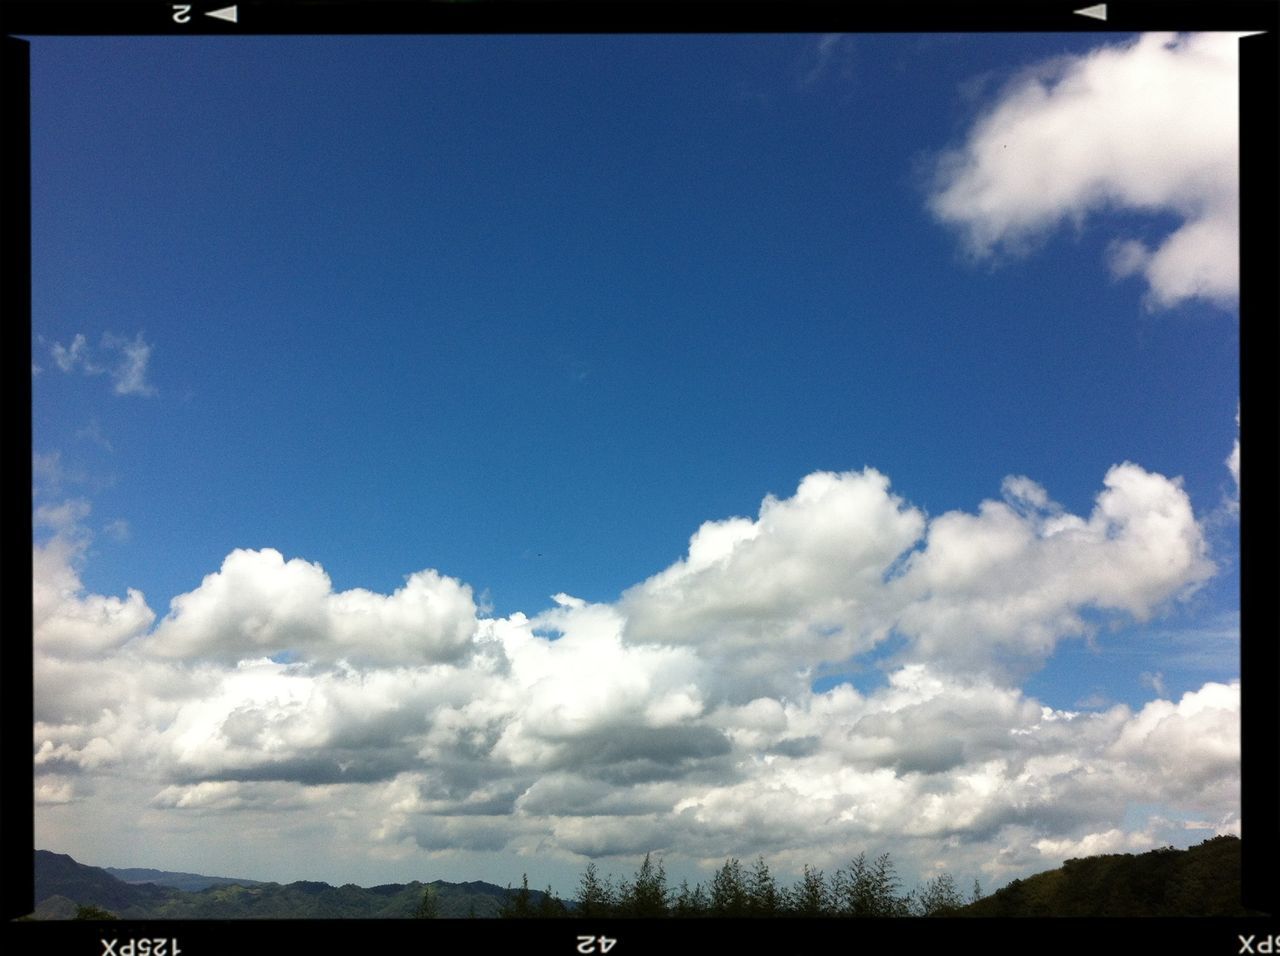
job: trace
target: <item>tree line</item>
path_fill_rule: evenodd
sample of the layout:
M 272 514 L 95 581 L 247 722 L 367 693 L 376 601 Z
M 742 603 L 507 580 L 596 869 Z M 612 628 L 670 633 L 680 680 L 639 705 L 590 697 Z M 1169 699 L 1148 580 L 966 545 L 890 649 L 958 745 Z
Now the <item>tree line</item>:
M 778 883 L 762 855 L 748 867 L 736 858 L 727 859 L 706 885 L 682 880 L 678 887 L 669 886 L 662 861 L 647 853 L 642 864 L 629 880 L 600 875 L 594 863 L 589 862 L 581 878 L 575 900 L 567 903 L 554 895 L 549 886 L 545 892 L 530 891 L 526 874 L 518 891 L 513 889 L 498 915 L 505 918 L 549 918 L 846 917 L 922 917 L 951 915 L 982 896 L 976 879 L 969 897 L 963 896 L 951 874 L 944 872 L 905 893 L 888 852 L 870 861 L 862 853 L 829 876 L 806 865 L 800 879 L 792 887 Z

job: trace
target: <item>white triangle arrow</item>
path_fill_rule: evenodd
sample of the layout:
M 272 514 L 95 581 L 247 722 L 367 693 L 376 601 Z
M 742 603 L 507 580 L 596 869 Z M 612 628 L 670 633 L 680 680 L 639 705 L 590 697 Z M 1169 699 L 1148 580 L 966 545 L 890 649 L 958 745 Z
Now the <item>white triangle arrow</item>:
M 228 7 L 206 12 L 206 15 L 212 17 L 234 23 L 238 23 L 238 15 L 237 6 L 233 5 Z
M 1107 5 L 1104 3 L 1072 11 L 1076 14 L 1104 21 L 1107 21 Z

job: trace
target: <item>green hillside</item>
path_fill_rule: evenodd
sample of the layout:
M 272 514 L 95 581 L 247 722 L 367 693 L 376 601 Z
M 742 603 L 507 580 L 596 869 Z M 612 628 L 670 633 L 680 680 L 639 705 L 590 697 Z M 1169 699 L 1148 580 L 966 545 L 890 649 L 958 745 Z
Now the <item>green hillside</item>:
M 321 882 L 218 884 L 194 892 L 150 883 L 134 884 L 121 881 L 103 869 L 80 864 L 68 856 L 44 851 L 35 851 L 35 917 L 42 919 L 71 919 L 77 906 L 98 906 L 123 919 L 384 919 L 411 918 L 417 912 L 428 884 L 416 882 L 362 888 L 353 884 L 336 887 Z M 495 917 L 512 892 L 492 884 L 477 882 L 457 884 L 434 881 L 431 885 L 438 917 Z M 212 880 L 195 874 L 179 874 L 189 878 Z
M 227 920 L 280 919 L 403 919 L 420 914 L 428 886 L 432 897 L 425 909 L 437 917 L 556 916 L 577 912 L 585 915 L 641 917 L 760 916 L 1194 917 L 1258 915 L 1241 908 L 1241 846 L 1238 838 L 1223 835 L 1186 850 L 1167 848 L 1140 854 L 1113 854 L 1066 861 L 1062 867 L 1010 883 L 991 895 L 965 905 L 951 877 L 946 873 L 909 893 L 902 893 L 888 853 L 870 862 L 862 855 L 828 879 L 806 867 L 804 879 L 794 889 L 777 885 L 762 858 L 750 869 L 730 859 L 708 886 L 668 888 L 662 865 L 647 858 L 633 880 L 616 883 L 588 866 L 576 901 L 564 905 L 524 886 L 517 890 L 480 882 L 388 884 L 369 888 L 313 882 L 236 884 L 220 883 L 194 892 L 150 883 L 126 884 L 101 868 L 85 866 L 64 855 L 36 850 L 36 919 L 73 919 L 81 907 L 98 907 L 124 919 Z M 194 874 L 176 874 L 186 880 L 213 880 Z
M 1019 880 L 963 908 L 960 915 L 991 917 L 1049 916 L 1118 917 L 1167 916 L 1257 916 L 1241 906 L 1241 843 L 1237 837 L 1220 836 L 1183 851 L 1167 847 L 1140 854 L 1114 854 L 1067 860 L 1062 867 Z

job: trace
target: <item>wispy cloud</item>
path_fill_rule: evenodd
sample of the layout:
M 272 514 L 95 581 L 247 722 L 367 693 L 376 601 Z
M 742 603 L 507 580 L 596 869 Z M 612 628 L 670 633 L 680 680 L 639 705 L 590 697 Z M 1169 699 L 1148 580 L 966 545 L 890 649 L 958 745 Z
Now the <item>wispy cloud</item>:
M 51 348 L 51 354 L 58 368 L 65 372 L 71 372 L 78 368 L 87 374 L 100 374 L 105 370 L 90 360 L 89 355 L 89 349 L 86 338 L 82 333 L 77 333 L 69 345 L 65 347 L 55 342 Z
M 1240 415 L 1240 409 L 1238 404 L 1235 420 L 1237 431 L 1232 450 L 1225 463 L 1233 479 L 1235 486 L 1235 494 L 1229 503 L 1234 509 L 1238 509 L 1239 505 L 1240 481 L 1240 441 L 1239 437 Z
M 119 351 L 121 359 L 112 371 L 115 393 L 122 395 L 153 395 L 157 390 L 145 380 L 147 368 L 152 349 L 151 345 L 144 341 L 142 333 L 138 333 L 134 340 L 128 340 L 112 335 L 103 336 L 104 346 Z
M 1116 236 L 1108 263 L 1115 276 L 1143 275 L 1148 285 L 1148 306 L 1165 308 L 1196 297 L 1229 307 L 1238 299 L 1238 103 L 1237 34 L 1211 33 L 1190 35 L 1148 34 L 1131 43 L 1102 47 L 1082 56 L 1064 57 L 1034 66 L 1011 81 L 986 113 L 973 126 L 964 145 L 940 157 L 929 207 L 940 220 L 959 229 L 971 254 L 984 258 L 996 252 L 1023 254 L 1055 227 L 1112 208 L 1177 215 L 1183 224 L 1153 247 L 1133 237 Z
M 77 371 L 87 375 L 109 374 L 116 395 L 155 395 L 157 389 L 146 381 L 147 368 L 153 347 L 145 341 L 140 331 L 134 339 L 128 339 L 110 332 L 103 334 L 97 354 L 89 345 L 86 336 L 78 332 L 67 346 L 54 342 L 50 348 L 50 353 L 57 367 L 68 374 Z
M 855 38 L 849 34 L 831 33 L 821 35 L 806 55 L 806 65 L 799 81 L 800 88 L 812 87 L 827 79 L 834 77 L 847 82 L 853 78 L 856 63 L 855 54 Z
M 88 425 L 78 429 L 75 433 L 76 438 L 87 440 L 108 452 L 114 452 L 114 447 L 104 433 L 99 422 L 94 418 Z

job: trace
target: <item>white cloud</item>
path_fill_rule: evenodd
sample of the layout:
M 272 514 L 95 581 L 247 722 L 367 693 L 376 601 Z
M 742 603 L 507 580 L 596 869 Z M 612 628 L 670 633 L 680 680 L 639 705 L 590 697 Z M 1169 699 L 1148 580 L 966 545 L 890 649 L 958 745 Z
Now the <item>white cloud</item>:
M 150 632 L 154 616 L 135 590 L 124 600 L 86 594 L 73 567 L 77 547 L 60 536 L 35 551 L 36 695 L 33 760 L 44 821 L 118 817 L 127 792 L 157 838 L 179 839 L 192 813 L 241 842 L 248 826 L 273 848 L 273 829 L 307 819 L 308 839 L 345 852 L 360 845 L 390 858 L 407 853 L 531 854 L 573 862 L 583 854 L 622 857 L 658 848 L 692 862 L 763 853 L 776 868 L 838 867 L 859 850 L 891 849 L 905 874 L 946 867 L 995 879 L 1032 872 L 1091 847 L 1145 846 L 1169 828 L 1154 817 L 1124 826 L 1132 805 L 1169 807 L 1168 818 L 1238 820 L 1239 684 L 1207 684 L 1179 699 L 1077 714 L 1045 707 L 989 665 L 997 649 L 1039 662 L 1087 605 L 1141 618 L 1209 573 L 1197 525 L 1178 483 L 1128 464 L 1111 469 L 1090 517 L 1069 515 L 1027 477 L 1006 480 L 1003 502 L 985 502 L 975 515 L 952 511 L 931 520 L 895 496 L 878 472 L 810 475 L 788 499 L 765 498 L 757 517 L 708 522 L 692 537 L 688 555 L 610 604 L 592 604 L 560 591 L 543 614 L 478 619 L 468 586 L 430 570 L 415 573 L 393 595 L 335 590 L 321 566 L 272 551 L 235 551 Z M 881 665 L 887 683 L 864 693 L 844 683 L 818 694 L 797 677 L 816 661 L 869 649 L 897 627 L 910 639 L 904 652 Z
M 907 657 L 982 669 L 1003 658 L 1037 666 L 1063 636 L 1086 633 L 1083 609 L 1117 611 L 1145 621 L 1164 603 L 1195 588 L 1213 573 L 1202 531 L 1179 483 L 1126 462 L 1109 470 L 1094 510 L 1087 519 L 1063 512 L 1040 486 L 1022 476 L 1005 480 L 1005 502 L 984 501 L 976 514 L 951 512 L 929 520 L 888 491 L 888 480 L 877 472 L 809 475 L 791 499 L 766 498 L 757 521 L 741 518 L 705 523 L 691 539 L 687 557 L 625 593 L 619 605 L 626 642 L 689 645 L 715 664 L 729 694 L 794 694 L 818 663 L 843 661 L 874 648 L 894 631 L 912 640 Z
M 79 556 L 80 546 L 59 535 L 43 545 L 33 546 L 33 638 L 38 649 L 51 654 L 74 657 L 102 655 L 146 631 L 156 617 L 139 591 L 129 588 L 125 599 L 83 593 L 83 586 L 71 563 Z
M 152 348 L 140 332 L 131 340 L 111 332 L 103 333 L 100 350 L 116 354 L 113 362 L 109 356 L 101 360 L 94 356 L 84 333 L 76 333 L 68 347 L 56 342 L 49 348 L 54 361 L 61 371 L 69 373 L 78 369 L 86 375 L 110 374 L 115 395 L 155 395 L 157 390 L 145 379 Z
M 1126 44 L 1101 47 L 1083 56 L 1063 57 L 1030 68 L 1008 84 L 992 107 L 973 126 L 963 147 L 942 156 L 929 205 L 935 216 L 963 232 L 970 253 L 987 257 L 997 250 L 1022 254 L 1064 220 L 1081 224 L 1086 216 L 1115 208 L 1177 215 L 1183 223 L 1151 249 L 1137 238 L 1120 236 L 1113 242 L 1110 265 L 1115 276 L 1143 274 L 1149 286 L 1148 304 L 1165 308 L 1195 297 L 1230 306 L 1238 297 L 1238 112 L 1237 35 L 1224 33 L 1184 35 L 1152 33 Z
M 1112 828 L 1107 831 L 1087 834 L 1081 838 L 1049 839 L 1038 839 L 1033 845 L 1042 855 L 1048 858 L 1047 866 L 1052 866 L 1063 860 L 1097 855 L 1140 852 L 1148 850 L 1159 844 L 1150 834 L 1138 832 L 1126 832 L 1117 828 Z
M 1235 497 L 1232 503 L 1238 507 L 1238 503 L 1240 487 L 1240 442 L 1238 433 L 1240 424 L 1240 410 L 1238 404 L 1235 420 L 1237 428 L 1237 437 L 1235 438 L 1232 451 L 1225 462 L 1232 476 L 1235 486 Z
M 48 528 L 56 533 L 71 534 L 78 530 L 81 522 L 87 517 L 91 509 L 89 502 L 82 498 L 65 500 L 57 505 L 46 504 L 38 506 L 33 513 L 33 525 L 38 528 Z
M 140 331 L 134 340 L 128 340 L 112 335 L 103 336 L 104 345 L 119 352 L 121 357 L 112 372 L 115 393 L 121 395 L 153 395 L 157 390 L 145 380 L 147 368 L 151 353 L 152 346 L 144 341 Z
M 343 659 L 389 663 L 425 662 L 452 659 L 464 652 L 476 624 L 471 587 L 427 569 L 407 576 L 405 585 L 388 596 L 361 589 L 333 593 L 328 576 L 320 566 L 296 558 L 286 561 L 277 550 L 239 550 L 228 555 L 219 572 L 206 576 L 198 589 L 174 598 L 169 613 L 146 642 L 147 652 L 163 657 L 203 657 L 233 661 L 248 655 L 271 656 L 289 652 L 324 661 Z
M 65 347 L 55 342 L 51 348 L 51 354 L 59 369 L 65 372 L 70 372 L 78 367 L 83 369 L 86 374 L 98 374 L 104 370 L 92 362 L 87 355 L 89 351 L 86 337 L 81 333 L 77 333 L 69 346 Z
M 1039 662 L 1062 636 L 1087 632 L 1080 612 L 1088 607 L 1125 613 L 1140 621 L 1147 619 L 1165 602 L 1198 586 L 1214 573 L 1203 532 L 1179 483 L 1127 463 L 1110 468 L 1089 519 L 1036 505 L 1048 499 L 1042 490 L 1029 491 L 1024 478 L 1005 487 L 1021 493 L 1022 513 L 1005 503 L 985 501 L 976 515 L 954 511 L 931 520 L 924 548 L 910 556 L 901 575 L 893 584 L 901 609 L 896 626 L 915 641 L 915 655 L 960 665 L 982 666 L 996 654 L 1011 654 Z
M 743 687 L 754 695 L 758 689 L 803 683 L 808 668 L 822 661 L 841 660 L 872 647 L 885 636 L 893 614 L 882 581 L 890 566 L 918 537 L 925 524 L 923 515 L 888 492 L 888 478 L 870 468 L 858 473 L 813 473 L 804 479 L 791 499 L 765 498 L 755 522 L 743 517 L 705 523 L 691 539 L 687 557 L 625 593 L 618 606 L 626 619 L 624 636 L 628 642 L 695 645 L 728 673 L 757 682 Z

